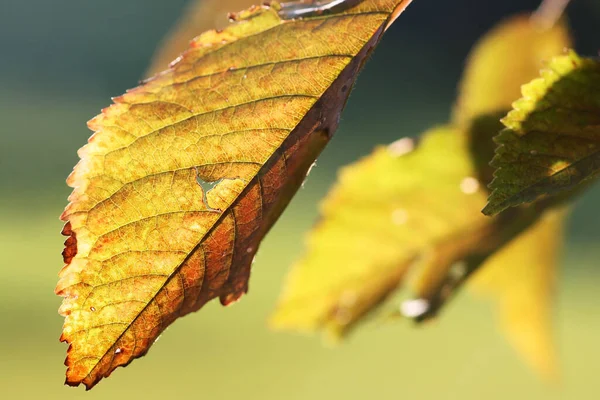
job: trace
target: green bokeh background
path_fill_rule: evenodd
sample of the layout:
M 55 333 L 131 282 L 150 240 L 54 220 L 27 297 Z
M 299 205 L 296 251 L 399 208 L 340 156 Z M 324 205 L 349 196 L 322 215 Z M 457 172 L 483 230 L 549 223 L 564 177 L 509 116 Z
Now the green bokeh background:
M 181 13 L 185 0 L 4 0 L 0 1 L 0 307 L 0 397 L 21 399 L 136 398 L 271 399 L 600 399 L 600 382 L 596 376 L 600 366 L 600 271 L 597 267 L 600 241 L 599 185 L 579 200 L 569 225 L 556 308 L 556 330 L 563 371 L 561 383 L 544 384 L 524 365 L 498 332 L 491 306 L 462 293 L 436 322 L 417 329 L 407 322 L 368 323 L 339 348 L 326 347 L 319 339 L 269 331 L 265 322 L 275 303 L 286 270 L 302 250 L 303 236 L 315 219 L 317 206 L 340 166 L 368 153 L 376 144 L 389 142 L 447 120 L 464 59 L 472 42 L 502 17 L 538 6 L 534 0 L 477 1 L 473 0 L 438 1 L 416 0 L 390 31 L 360 77 L 336 135 L 294 201 L 261 246 L 253 270 L 250 293 L 242 301 L 226 309 L 216 303 L 178 321 L 165 332 L 146 357 L 117 372 L 90 392 L 63 387 L 65 345 L 58 342 L 63 319 L 56 312 L 61 300 L 53 294 L 62 246 L 60 214 L 70 191 L 63 181 L 77 160 L 76 151 L 90 135 L 84 123 L 109 104 L 109 98 L 135 85 L 147 66 L 155 46 Z M 599 47 L 600 0 L 578 0 L 568 9 L 580 52 L 596 55 Z

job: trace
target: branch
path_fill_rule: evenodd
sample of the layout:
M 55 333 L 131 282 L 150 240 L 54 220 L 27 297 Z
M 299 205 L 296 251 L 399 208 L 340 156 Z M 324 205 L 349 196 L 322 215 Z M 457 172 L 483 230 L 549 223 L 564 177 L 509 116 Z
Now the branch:
M 538 9 L 534 12 L 532 16 L 532 20 L 536 23 L 543 29 L 548 29 L 555 25 L 556 22 L 560 19 L 564 12 L 570 1 L 571 0 L 543 0 Z

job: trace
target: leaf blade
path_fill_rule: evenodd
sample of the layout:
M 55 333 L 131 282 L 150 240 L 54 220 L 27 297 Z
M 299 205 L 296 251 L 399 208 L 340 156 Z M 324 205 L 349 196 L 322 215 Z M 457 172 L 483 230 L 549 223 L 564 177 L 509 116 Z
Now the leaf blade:
M 468 288 L 478 296 L 492 298 L 497 304 L 499 320 L 503 330 L 512 345 L 531 367 L 547 379 L 555 379 L 558 375 L 558 364 L 553 335 L 552 307 L 557 277 L 557 265 L 563 245 L 564 225 L 568 213 L 568 209 L 548 210 L 535 224 L 514 239 L 505 247 L 489 258 L 481 269 L 469 282 Z
M 60 311 L 66 318 L 61 340 L 69 343 L 67 358 L 67 385 L 85 384 L 88 390 L 117 367 L 145 354 L 160 332 L 177 318 L 202 307 L 209 300 L 218 296 L 223 304 L 230 304 L 246 292 L 251 262 L 261 240 L 301 184 L 306 172 L 334 131 L 349 90 L 365 58 L 376 45 L 395 8 L 406 6 L 406 1 L 369 0 L 341 14 L 290 21 L 281 20 L 275 7 L 254 8 L 239 15 L 240 22 L 221 32 L 210 31 L 195 39 L 191 47 L 173 67 L 120 97 L 88 126 L 96 132 L 79 153 L 81 160 L 67 181 L 74 189 L 62 217 L 67 223 L 63 233 L 68 236 L 64 267 L 55 293 L 65 297 Z
M 339 180 L 321 207 L 323 217 L 308 239 L 306 256 L 293 267 L 277 308 L 272 318 L 272 324 L 277 328 L 311 331 L 322 328 L 335 337 L 343 334 L 368 311 L 380 303 L 396 289 L 415 260 L 436 243 L 444 240 L 450 231 L 458 232 L 472 225 L 488 224 L 488 220 L 475 211 L 485 200 L 485 195 L 473 180 L 474 171 L 469 161 L 466 140 L 453 127 L 440 127 L 427 132 L 415 152 L 406 152 L 401 148 L 410 149 L 410 142 L 397 142 L 386 148 L 378 148 L 373 154 L 341 171 Z M 425 202 L 434 213 L 421 213 Z M 448 163 L 431 162 L 441 158 Z

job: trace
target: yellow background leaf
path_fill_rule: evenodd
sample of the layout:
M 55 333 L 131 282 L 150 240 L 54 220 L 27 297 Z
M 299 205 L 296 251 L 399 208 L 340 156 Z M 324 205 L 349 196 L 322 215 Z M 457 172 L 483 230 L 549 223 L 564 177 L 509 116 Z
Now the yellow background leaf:
M 443 242 L 459 239 L 480 226 L 488 225 L 490 220 L 477 212 L 485 201 L 486 193 L 475 178 L 475 172 L 471 164 L 466 139 L 455 128 L 441 127 L 426 133 L 418 147 L 413 151 L 414 139 L 402 139 L 386 147 L 378 148 L 374 153 L 355 164 L 344 168 L 340 173 L 339 180 L 321 207 L 322 218 L 308 237 L 306 254 L 292 269 L 272 320 L 274 327 L 309 331 L 324 328 L 335 336 L 342 333 L 395 290 L 414 261 Z
M 117 368 L 145 354 L 161 332 L 178 317 L 198 309 L 215 296 L 227 305 L 246 293 L 251 262 L 260 242 L 302 182 L 311 164 L 334 132 L 345 101 L 359 69 L 380 38 L 396 9 L 403 9 L 410 1 L 368 0 L 342 13 L 295 20 L 281 20 L 276 6 L 254 8 L 238 15 L 239 22 L 220 32 L 210 31 L 198 36 L 180 60 L 169 69 L 122 96 L 87 125 L 96 132 L 79 152 L 81 160 L 67 181 L 74 189 L 62 218 L 67 222 L 63 233 L 68 236 L 64 253 L 65 263 L 55 292 L 65 297 L 60 312 L 66 317 L 61 339 L 70 344 L 66 360 L 68 385 L 85 384 L 88 389 Z
M 572 44 L 566 24 L 560 23 L 549 29 L 543 29 L 531 19 L 530 14 L 521 14 L 507 19 L 496 26 L 479 41 L 470 53 L 460 87 L 460 94 L 454 110 L 454 121 L 458 123 L 468 123 L 476 117 L 509 109 L 511 104 L 519 98 L 521 86 L 538 75 L 545 62 L 562 52 Z
M 547 378 L 554 378 L 558 375 L 552 323 L 553 303 L 557 274 L 556 269 L 560 258 L 563 241 L 564 224 L 567 210 L 549 210 L 533 225 L 496 253 L 491 256 L 469 282 L 469 288 L 475 293 L 481 296 L 490 296 L 497 302 L 500 322 L 509 341 L 524 358 L 530 366 Z

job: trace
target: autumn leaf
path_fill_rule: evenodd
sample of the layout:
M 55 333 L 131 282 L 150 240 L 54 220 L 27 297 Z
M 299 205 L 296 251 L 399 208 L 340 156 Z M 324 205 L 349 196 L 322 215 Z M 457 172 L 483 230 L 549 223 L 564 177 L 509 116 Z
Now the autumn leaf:
M 502 122 L 507 126 L 495 139 L 499 145 L 492 163 L 495 168 L 495 177 L 490 186 L 493 191 L 483 212 L 493 216 L 509 207 L 534 201 L 540 198 L 560 194 L 568 195 L 574 189 L 596 177 L 600 168 L 600 63 L 597 59 L 581 58 L 572 52 L 566 55 L 555 58 L 538 78 L 523 87 L 523 98 L 514 103 L 513 109 Z
M 255 7 L 237 16 L 238 22 L 221 32 L 209 31 L 195 39 L 187 52 L 171 68 L 118 98 L 88 125 L 95 133 L 79 152 L 81 159 L 67 181 L 74 189 L 62 219 L 67 221 L 63 233 L 68 236 L 64 253 L 65 264 L 55 292 L 65 298 L 59 312 L 66 317 L 61 340 L 68 343 L 66 384 L 83 384 L 89 389 L 114 370 L 145 354 L 161 332 L 178 317 L 197 310 L 217 296 L 225 306 L 239 299 L 247 290 L 250 265 L 259 243 L 305 178 L 306 172 L 337 127 L 338 119 L 356 75 L 390 23 L 411 1 L 367 0 L 340 13 L 326 13 L 293 20 L 281 19 L 281 5 Z
M 322 329 L 335 338 L 341 336 L 406 283 L 414 295 L 414 299 L 403 303 L 401 309 L 405 315 L 420 320 L 431 318 L 474 272 L 477 279 L 468 282 L 472 290 L 497 300 L 506 334 L 529 363 L 547 377 L 555 368 L 550 315 L 555 261 L 553 257 L 561 240 L 563 213 L 540 214 L 544 206 L 516 209 L 497 218 L 484 218 L 479 211 L 487 194 L 485 187 L 492 178 L 492 170 L 488 164 L 494 153 L 492 137 L 503 128 L 499 120 L 519 93 L 520 85 L 537 75 L 543 59 L 548 59 L 569 45 L 569 36 L 563 24 L 541 31 L 528 15 L 519 15 L 503 22 L 482 39 L 470 55 L 453 119 L 454 125 L 435 129 L 425 134 L 419 146 L 414 139 L 404 138 L 342 170 L 338 182 L 321 207 L 322 217 L 308 238 L 306 254 L 292 269 L 271 322 L 277 328 L 310 331 Z M 529 246 L 529 254 L 545 254 L 538 260 L 533 261 L 521 252 L 522 242 Z M 515 264 L 505 268 L 499 266 L 506 261 Z M 526 310 L 516 307 L 522 301 Z
M 511 241 L 502 249 L 490 257 L 481 269 L 470 280 L 468 287 L 478 295 L 493 298 L 498 304 L 500 323 L 508 339 L 532 368 L 547 378 L 554 378 L 558 375 L 556 355 L 552 328 L 553 300 L 557 275 L 556 270 L 562 247 L 566 209 L 546 211 L 540 219 L 523 233 Z

